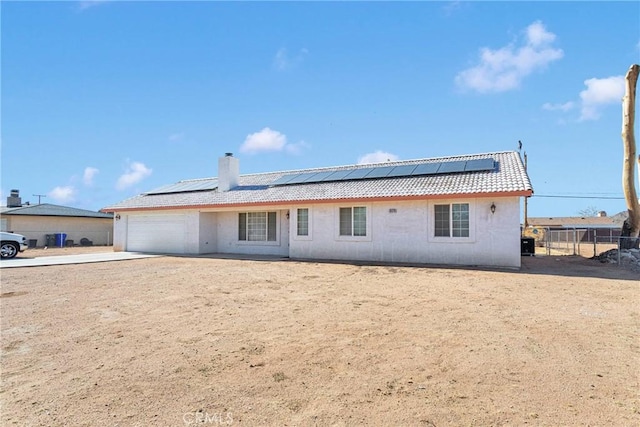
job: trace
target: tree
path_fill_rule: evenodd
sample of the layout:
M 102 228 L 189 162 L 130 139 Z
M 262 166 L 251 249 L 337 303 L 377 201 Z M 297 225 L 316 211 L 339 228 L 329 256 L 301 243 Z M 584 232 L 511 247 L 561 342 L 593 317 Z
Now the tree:
M 600 209 L 599 209 L 595 206 L 589 206 L 584 209 L 581 210 L 577 213 L 582 217 L 594 217 L 599 215 Z
M 626 84 L 623 105 L 622 136 L 624 151 L 622 181 L 623 191 L 628 211 L 628 217 L 625 221 L 622 228 L 622 236 L 627 237 L 631 237 L 631 239 L 624 239 L 621 243 L 622 248 L 626 249 L 638 246 L 640 231 L 640 204 L 635 187 L 636 151 L 636 147 L 634 131 L 635 117 L 635 105 L 636 89 L 640 65 L 634 63 L 629 69 L 625 77 Z M 637 162 L 640 168 L 640 157 L 638 157 Z

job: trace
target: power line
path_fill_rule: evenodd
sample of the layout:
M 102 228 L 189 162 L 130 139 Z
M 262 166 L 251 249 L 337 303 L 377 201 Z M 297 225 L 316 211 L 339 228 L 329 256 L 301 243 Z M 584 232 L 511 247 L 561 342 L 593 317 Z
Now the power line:
M 611 200 L 625 200 L 625 198 L 623 197 L 618 197 L 596 196 L 586 196 L 564 195 L 541 195 L 535 194 L 531 197 L 552 198 L 561 198 L 584 199 L 601 199 L 606 200 L 604 199 Z

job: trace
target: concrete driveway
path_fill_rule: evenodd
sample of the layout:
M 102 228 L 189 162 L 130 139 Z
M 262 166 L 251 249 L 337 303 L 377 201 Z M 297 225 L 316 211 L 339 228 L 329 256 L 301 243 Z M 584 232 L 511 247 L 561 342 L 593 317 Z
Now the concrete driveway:
M 106 252 L 104 253 L 96 253 L 84 254 L 66 255 L 48 256 L 33 258 L 22 258 L 19 256 L 15 258 L 7 260 L 0 260 L 0 269 L 20 267 L 29 267 L 55 265 L 74 264 L 128 260 L 163 256 L 161 255 L 148 254 L 133 252 Z

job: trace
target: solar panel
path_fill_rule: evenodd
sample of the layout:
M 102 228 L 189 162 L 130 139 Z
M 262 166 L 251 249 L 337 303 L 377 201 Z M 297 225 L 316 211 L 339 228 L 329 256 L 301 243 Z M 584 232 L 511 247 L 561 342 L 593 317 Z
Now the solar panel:
M 344 177 L 342 180 L 346 180 L 361 179 L 366 178 L 368 174 L 372 172 L 375 168 L 359 168 L 361 169 L 356 169 L 351 171 L 351 173 Z
M 411 176 L 427 175 L 436 174 L 441 166 L 440 161 L 435 163 L 430 163 L 420 164 L 412 171 Z
M 307 178 L 304 182 L 321 182 L 327 177 L 333 174 L 333 172 L 331 171 L 326 171 L 324 172 L 319 172 Z
M 394 168 L 393 166 L 388 166 L 384 167 L 378 167 L 374 168 L 372 172 L 369 173 L 366 177 L 367 179 L 372 178 L 383 178 L 387 176 Z
M 352 172 L 352 170 L 337 170 L 339 171 L 335 171 L 328 176 L 322 179 L 321 182 L 335 181 L 339 181 L 341 180 Z
M 479 171 L 488 171 L 493 170 L 495 166 L 493 157 L 486 159 L 481 159 L 471 160 L 467 161 L 464 171 L 466 172 Z
M 416 167 L 416 165 L 405 165 L 401 166 L 395 166 L 387 176 L 388 178 L 393 177 L 401 177 L 410 176 Z
M 311 173 L 303 173 L 298 175 L 294 177 L 286 183 L 287 185 L 292 184 L 298 184 L 307 181 L 315 175 L 318 173 L 313 172 Z
M 282 185 L 286 184 L 292 179 L 295 177 L 299 176 L 301 174 L 287 174 L 289 175 L 284 175 L 279 178 L 271 183 L 270 185 Z
M 187 181 L 183 181 L 176 183 L 163 186 L 150 191 L 144 194 L 151 195 L 186 192 L 201 191 L 212 190 L 217 188 L 218 184 L 217 179 L 207 179 L 209 180 Z
M 176 187 L 176 184 L 168 184 L 170 185 L 165 185 L 161 187 L 157 188 L 146 193 L 147 194 L 160 194 L 168 192 L 171 192 L 172 189 Z
M 443 162 L 441 166 L 438 171 L 439 174 L 444 173 L 453 173 L 464 172 L 466 163 L 466 161 L 453 161 L 449 162 Z
M 189 191 L 210 190 L 215 189 L 217 186 L 217 181 L 213 182 L 211 181 L 202 181 L 198 182 L 194 182 L 189 184 L 190 185 L 185 185 L 185 189 L 182 191 Z
M 354 169 L 343 169 L 335 171 L 310 172 L 304 173 L 296 173 L 282 176 L 269 185 L 283 185 L 309 183 L 329 182 L 383 178 L 423 176 L 466 172 L 489 171 L 494 170 L 496 164 L 494 158 L 485 158 L 466 161 L 461 160 L 437 162 L 429 162 L 417 164 L 394 166 L 380 166 L 366 167 Z

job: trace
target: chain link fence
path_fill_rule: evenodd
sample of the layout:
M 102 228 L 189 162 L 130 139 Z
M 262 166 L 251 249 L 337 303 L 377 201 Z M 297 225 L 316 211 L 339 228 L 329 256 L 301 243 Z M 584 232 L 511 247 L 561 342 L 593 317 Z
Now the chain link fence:
M 619 229 L 577 229 L 545 230 L 544 237 L 538 242 L 539 246 L 543 246 L 547 255 L 579 255 L 585 257 L 595 257 L 603 253 L 613 249 L 619 250 L 622 242 L 635 238 L 624 237 L 620 236 L 621 232 Z

